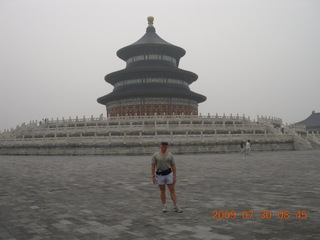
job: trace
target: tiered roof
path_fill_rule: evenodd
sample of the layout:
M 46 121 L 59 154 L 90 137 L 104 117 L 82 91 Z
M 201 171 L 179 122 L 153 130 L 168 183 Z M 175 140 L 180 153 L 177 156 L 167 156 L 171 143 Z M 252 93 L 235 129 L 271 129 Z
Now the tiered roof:
M 310 128 L 320 128 L 320 113 L 315 113 L 315 111 L 312 111 L 312 113 L 309 117 L 304 120 L 297 123 L 295 124 L 302 125 L 303 125 L 307 127 L 307 129 Z
M 180 59 L 186 53 L 184 49 L 167 42 L 157 35 L 153 23 L 153 17 L 148 17 L 148 26 L 144 35 L 136 42 L 117 51 L 117 56 L 128 63 L 126 68 L 109 74 L 105 76 L 105 81 L 115 86 L 114 91 L 97 99 L 98 102 L 107 106 L 112 101 L 126 98 L 153 97 L 173 97 L 193 100 L 199 103 L 206 101 L 206 97 L 200 94 L 191 91 L 189 85 L 199 78 L 195 73 L 178 68 Z M 149 79 L 173 79 L 173 81 L 181 81 L 182 84 L 171 83 L 167 82 L 150 82 L 146 81 L 142 83 L 128 84 L 123 84 L 127 80 L 132 81 L 136 79 Z M 153 59 L 154 56 L 161 57 L 161 59 Z M 134 60 L 137 58 L 142 58 L 142 60 Z M 170 60 L 162 60 L 163 57 Z

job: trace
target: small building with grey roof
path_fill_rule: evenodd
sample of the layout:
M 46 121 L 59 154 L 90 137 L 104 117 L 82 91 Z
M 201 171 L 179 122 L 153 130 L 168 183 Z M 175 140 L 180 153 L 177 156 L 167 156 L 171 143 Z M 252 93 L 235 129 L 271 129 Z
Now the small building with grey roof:
M 318 132 L 320 132 L 320 112 L 318 113 L 317 113 L 314 111 L 312 111 L 312 113 L 309 117 L 302 121 L 295 123 L 298 125 L 302 125 L 306 126 L 307 131 Z

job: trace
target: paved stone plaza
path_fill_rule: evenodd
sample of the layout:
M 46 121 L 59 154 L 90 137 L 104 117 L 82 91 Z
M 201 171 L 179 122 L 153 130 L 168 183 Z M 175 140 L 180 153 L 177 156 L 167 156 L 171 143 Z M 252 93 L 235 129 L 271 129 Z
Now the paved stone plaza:
M 61 240 L 146 239 L 213 239 L 221 240 L 276 239 L 300 240 L 305 239 L 320 240 L 320 151 L 289 151 L 287 152 L 256 152 L 247 157 L 237 154 L 175 155 L 178 170 L 177 195 L 184 213 L 162 213 L 158 187 L 152 184 L 150 170 L 151 156 L 50 156 L 0 156 L 0 239 L 9 240 Z M 236 219 L 226 219 L 227 211 L 236 211 Z M 211 219 L 216 215 L 214 211 L 220 211 L 220 219 Z M 290 211 L 290 215 L 284 214 L 280 211 Z M 303 218 L 297 218 L 297 212 Z

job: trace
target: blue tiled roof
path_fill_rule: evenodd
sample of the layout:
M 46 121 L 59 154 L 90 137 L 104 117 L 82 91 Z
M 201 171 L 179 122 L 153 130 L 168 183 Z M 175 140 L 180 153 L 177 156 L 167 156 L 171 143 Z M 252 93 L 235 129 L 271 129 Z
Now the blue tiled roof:
M 315 111 L 313 111 L 311 115 L 306 119 L 302 121 L 295 123 L 300 125 L 304 125 L 308 128 L 309 127 L 319 127 L 320 125 L 320 113 L 315 113 Z

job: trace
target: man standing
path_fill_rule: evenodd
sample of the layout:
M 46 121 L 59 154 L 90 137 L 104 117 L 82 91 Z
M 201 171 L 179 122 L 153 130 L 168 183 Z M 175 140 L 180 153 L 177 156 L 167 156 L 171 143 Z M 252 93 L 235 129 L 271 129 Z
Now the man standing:
M 183 211 L 178 205 L 175 191 L 176 175 L 176 167 L 175 162 L 173 156 L 170 152 L 167 152 L 168 142 L 161 142 L 160 151 L 155 153 L 152 158 L 151 170 L 152 176 L 152 180 L 154 184 L 157 183 L 160 189 L 160 196 L 163 206 L 163 213 L 167 212 L 166 199 L 166 185 L 169 187 L 170 195 L 174 205 L 174 211 L 179 212 L 177 213 L 182 213 Z

